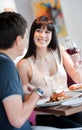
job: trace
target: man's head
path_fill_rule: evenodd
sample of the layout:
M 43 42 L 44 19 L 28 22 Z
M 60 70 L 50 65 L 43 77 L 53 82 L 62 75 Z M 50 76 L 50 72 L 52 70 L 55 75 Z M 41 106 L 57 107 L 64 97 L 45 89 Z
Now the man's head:
M 17 13 L 13 12 L 4 12 L 0 13 L 0 49 L 4 50 L 12 48 L 14 44 L 14 42 L 19 35 L 21 38 L 24 38 L 24 36 L 26 32 L 27 27 L 27 23 L 23 16 Z

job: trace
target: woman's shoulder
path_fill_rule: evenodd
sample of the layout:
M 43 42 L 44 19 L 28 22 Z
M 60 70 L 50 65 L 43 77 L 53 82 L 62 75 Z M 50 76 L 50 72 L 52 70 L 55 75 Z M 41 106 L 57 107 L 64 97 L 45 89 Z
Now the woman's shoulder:
M 19 66 L 24 65 L 28 63 L 28 61 L 25 57 L 25 59 L 20 59 L 22 60 L 18 61 L 17 66 Z
M 59 47 L 61 51 L 65 51 L 65 49 L 63 45 L 61 44 L 60 43 Z
M 64 47 L 61 43 L 59 46 L 61 55 L 65 55 L 66 52 Z
M 29 67 L 29 63 L 28 59 L 24 58 L 26 59 L 21 59 L 17 64 L 17 68 L 19 69 L 24 68 L 24 69 L 28 67 Z
M 32 56 L 28 58 L 24 58 L 20 60 L 17 64 L 17 68 L 21 68 L 19 69 L 23 68 L 24 68 L 24 69 L 28 67 L 29 69 L 31 66 L 31 62 L 33 62 L 34 58 L 33 60 L 33 56 Z

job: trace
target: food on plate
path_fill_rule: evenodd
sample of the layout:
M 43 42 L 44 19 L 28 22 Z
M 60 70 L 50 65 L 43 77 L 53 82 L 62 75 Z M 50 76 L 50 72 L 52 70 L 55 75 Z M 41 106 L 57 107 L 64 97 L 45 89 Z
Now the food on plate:
M 77 90 L 82 89 L 82 84 L 74 84 L 68 87 L 70 88 L 68 89 L 73 90 Z
M 68 94 L 67 96 L 66 93 L 63 91 L 58 93 L 53 93 L 50 97 L 49 103 L 50 102 L 59 101 L 64 100 L 69 98 Z

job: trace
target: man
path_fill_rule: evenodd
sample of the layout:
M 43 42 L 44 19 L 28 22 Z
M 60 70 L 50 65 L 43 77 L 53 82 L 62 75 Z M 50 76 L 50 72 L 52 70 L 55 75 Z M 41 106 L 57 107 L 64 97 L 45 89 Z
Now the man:
M 3 130 L 31 130 L 31 128 L 28 119 L 32 112 L 36 104 L 43 92 L 40 88 L 37 89 L 32 92 L 30 97 L 28 100 L 24 101 L 24 97 L 22 87 L 21 81 L 14 63 L 13 61 L 17 58 L 15 57 L 22 55 L 25 48 L 27 44 L 27 35 L 28 37 L 27 23 L 23 16 L 20 15 L 20 14 L 13 12 L 3 12 L 1 13 L 0 14 L 0 129 Z

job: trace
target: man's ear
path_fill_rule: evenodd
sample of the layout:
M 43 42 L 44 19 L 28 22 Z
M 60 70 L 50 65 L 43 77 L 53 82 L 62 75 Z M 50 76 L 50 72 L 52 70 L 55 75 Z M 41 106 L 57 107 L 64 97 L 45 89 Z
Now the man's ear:
M 22 37 L 19 35 L 16 37 L 15 43 L 16 41 L 16 45 L 20 45 Z

